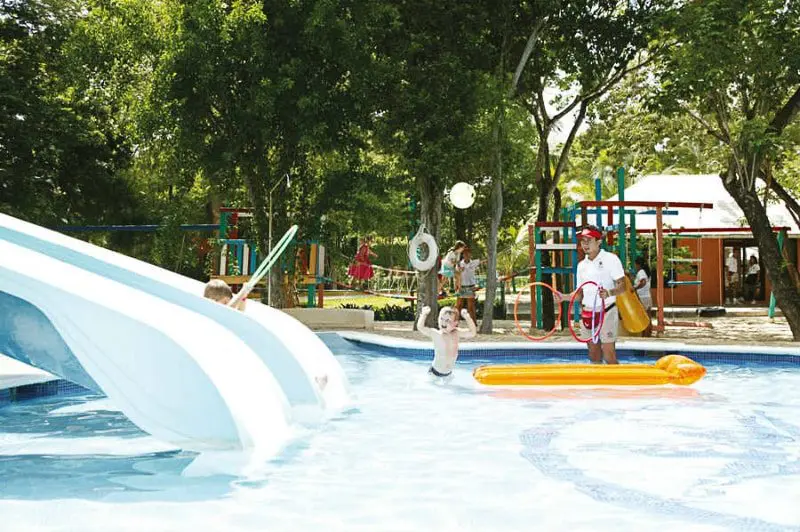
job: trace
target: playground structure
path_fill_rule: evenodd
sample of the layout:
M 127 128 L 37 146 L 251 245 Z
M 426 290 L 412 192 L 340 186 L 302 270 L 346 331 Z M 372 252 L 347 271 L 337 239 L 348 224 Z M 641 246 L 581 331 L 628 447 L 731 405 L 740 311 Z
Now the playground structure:
M 310 241 L 298 241 L 289 247 L 289 251 L 281 263 L 282 283 L 284 290 L 284 301 L 291 306 L 300 306 L 297 296 L 298 289 L 307 291 L 306 307 L 324 307 L 325 283 L 330 280 L 325 277 L 326 251 L 325 246 L 314 240 Z
M 561 210 L 562 220 L 553 222 L 539 222 L 529 229 L 535 272 L 531 272 L 531 282 L 541 282 L 545 275 L 558 274 L 562 276 L 559 284 L 567 291 L 571 291 L 577 270 L 577 242 L 574 236 L 577 226 L 590 223 L 590 216 L 595 215 L 595 224 L 606 233 L 604 248 L 613 248 L 616 240 L 616 252 L 626 271 L 633 272 L 636 255 L 636 215 L 656 215 L 655 227 L 657 279 L 664 279 L 664 234 L 670 231 L 664 229 L 663 216 L 673 208 L 712 209 L 714 204 L 686 202 L 646 202 L 624 201 L 624 168 L 619 168 L 617 172 L 619 201 L 603 201 L 600 178 L 595 180 L 595 201 L 583 201 Z M 664 306 L 665 298 L 663 282 L 658 282 L 656 290 L 657 318 L 656 333 L 661 335 L 665 331 Z M 541 239 L 542 230 L 564 228 L 564 242 L 546 242 Z M 537 293 L 535 314 L 531 312 L 531 327 L 542 328 L 542 305 L 540 293 Z M 542 268 L 542 252 L 568 252 L 567 256 L 553 257 L 556 267 Z M 670 279 L 670 289 L 683 284 L 699 286 L 703 280 L 678 281 Z M 573 309 L 574 320 L 578 317 L 579 307 Z M 642 213 L 636 209 L 648 209 Z M 615 212 L 617 216 L 616 225 L 614 218 Z M 607 221 L 603 224 L 604 213 Z
M 605 249 L 613 249 L 620 258 L 627 272 L 635 273 L 634 262 L 637 256 L 637 242 L 645 235 L 652 235 L 651 241 L 655 243 L 655 253 L 646 258 L 656 258 L 656 271 L 653 276 L 658 324 L 655 329 L 658 334 L 664 333 L 664 326 L 709 326 L 701 322 L 669 322 L 664 319 L 664 307 L 667 301 L 664 289 L 668 287 L 670 306 L 689 305 L 700 307 L 707 305 L 722 305 L 725 301 L 726 286 L 722 273 L 724 241 L 745 237 L 752 232 L 749 227 L 703 227 L 703 212 L 714 208 L 714 203 L 702 202 L 625 200 L 624 169 L 617 170 L 618 199 L 602 201 L 600 179 L 595 180 L 595 201 L 581 201 L 561 211 L 561 220 L 554 222 L 539 222 L 529 227 L 531 282 L 540 281 L 547 276 L 560 275 L 559 281 L 564 290 L 571 289 L 575 268 L 570 272 L 563 264 L 577 264 L 571 257 L 573 245 L 577 249 L 577 244 L 551 228 L 576 227 L 592 222 L 606 232 Z M 676 209 L 699 209 L 698 227 L 670 227 L 665 222 L 665 217 L 676 216 L 682 211 Z M 772 227 L 778 234 L 779 245 L 786 255 L 785 244 L 790 227 Z M 541 327 L 541 301 L 537 292 L 536 302 L 537 312 L 531 314 L 531 326 Z M 550 257 L 554 267 L 541 268 L 543 252 L 557 255 Z M 637 216 L 655 216 L 655 224 L 641 223 L 637 228 Z M 554 234 L 551 242 L 540 236 L 548 226 Z M 775 306 L 774 295 L 770 295 L 769 317 L 774 316 Z M 671 239 L 671 246 L 666 245 L 665 239 Z M 653 227 L 642 228 L 642 224 Z
M 260 255 L 257 243 L 242 236 L 241 221 L 252 218 L 252 209 L 244 208 L 222 207 L 220 211 L 220 221 L 218 228 L 219 255 L 212 261 L 213 267 L 210 277 L 223 280 L 232 286 L 240 286 L 248 280 L 259 263 Z M 322 307 L 324 303 L 325 266 L 326 262 L 325 247 L 316 240 L 301 241 L 293 240 L 279 262 L 282 275 L 282 285 L 286 304 L 290 306 L 299 306 L 296 290 L 307 290 L 307 307 Z M 258 298 L 268 286 L 269 276 L 265 276 L 252 293 Z
M 213 263 L 213 269 L 210 275 L 211 279 L 220 279 L 232 286 L 241 285 L 247 281 L 258 264 L 258 251 L 256 243 L 247 239 L 239 238 L 240 227 L 239 225 L 240 219 L 252 218 L 252 209 L 223 207 L 220 210 L 220 219 L 218 237 L 220 247 L 218 257 Z M 260 291 L 258 286 L 253 292 L 256 296 Z

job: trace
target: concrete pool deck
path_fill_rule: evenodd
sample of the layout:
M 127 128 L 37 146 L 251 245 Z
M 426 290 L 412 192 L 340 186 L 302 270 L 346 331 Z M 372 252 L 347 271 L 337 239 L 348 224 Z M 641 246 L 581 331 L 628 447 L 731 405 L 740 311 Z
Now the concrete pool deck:
M 669 344 L 676 342 L 692 345 L 711 345 L 728 346 L 733 345 L 790 348 L 800 354 L 800 343 L 793 341 L 791 332 L 785 318 L 779 317 L 771 319 L 765 316 L 731 317 L 727 316 L 715 318 L 676 318 L 676 321 L 689 322 L 698 321 L 711 324 L 711 328 L 703 327 L 667 327 L 666 333 L 661 337 L 644 338 L 627 334 L 621 330 L 619 342 L 634 341 L 638 343 Z M 493 334 L 479 334 L 476 338 L 464 341 L 463 343 L 532 342 L 518 331 L 513 320 L 493 320 Z M 428 340 L 412 328 L 413 322 L 375 322 L 371 333 L 377 335 L 414 340 Z M 559 331 L 542 343 L 576 343 L 568 331 Z M 542 335 L 544 331 L 536 331 L 529 333 L 535 336 Z

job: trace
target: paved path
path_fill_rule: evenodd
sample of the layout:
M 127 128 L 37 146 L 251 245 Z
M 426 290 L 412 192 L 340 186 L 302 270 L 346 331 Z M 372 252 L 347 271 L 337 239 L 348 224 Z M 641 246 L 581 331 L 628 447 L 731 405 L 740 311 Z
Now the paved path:
M 800 343 L 792 342 L 792 334 L 784 317 L 771 318 L 758 316 L 738 317 L 727 317 L 703 318 L 702 322 L 711 323 L 712 328 L 685 327 L 668 327 L 663 338 L 637 338 L 642 340 L 655 342 L 674 341 L 706 345 L 768 345 L 784 347 L 796 347 L 800 354 Z M 504 341 L 529 341 L 518 332 L 513 321 L 507 320 L 493 320 L 493 334 L 479 334 L 475 341 L 483 342 Z M 375 333 L 398 337 L 421 339 L 421 335 L 413 331 L 411 322 L 375 322 Z M 563 341 L 570 338 L 569 331 L 560 331 L 545 341 Z M 542 331 L 534 331 L 533 335 L 541 335 Z M 691 321 L 682 317 L 680 321 Z M 624 333 L 620 336 L 625 337 Z

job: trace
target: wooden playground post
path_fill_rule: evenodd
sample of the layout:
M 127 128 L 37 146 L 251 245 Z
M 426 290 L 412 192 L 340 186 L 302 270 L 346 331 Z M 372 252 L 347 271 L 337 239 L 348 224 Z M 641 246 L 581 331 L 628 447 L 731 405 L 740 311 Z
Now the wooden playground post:
M 658 280 L 656 297 L 657 305 L 657 322 L 656 331 L 659 336 L 663 335 L 665 331 L 664 316 L 664 278 L 663 255 L 663 210 L 661 206 L 656 206 L 656 240 L 657 262 L 657 278 Z
M 535 253 L 535 236 L 533 223 L 527 226 L 528 230 L 529 254 L 529 286 L 535 282 L 536 278 Z M 530 289 L 530 327 L 532 330 L 535 326 L 534 299 L 535 291 Z

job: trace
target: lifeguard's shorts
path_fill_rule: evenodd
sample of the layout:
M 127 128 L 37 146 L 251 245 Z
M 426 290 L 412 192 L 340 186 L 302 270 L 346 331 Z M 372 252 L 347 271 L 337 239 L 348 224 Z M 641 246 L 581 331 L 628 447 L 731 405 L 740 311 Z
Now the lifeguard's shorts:
M 617 339 L 618 335 L 619 317 L 618 310 L 615 304 L 610 310 L 606 311 L 602 326 L 598 338 L 600 343 L 614 343 Z M 591 337 L 592 333 L 590 328 L 586 327 L 586 326 L 581 319 L 580 331 L 581 333 L 581 338 L 585 340 Z
M 476 298 L 476 285 L 462 285 L 460 290 L 458 291 L 457 296 L 459 298 Z

